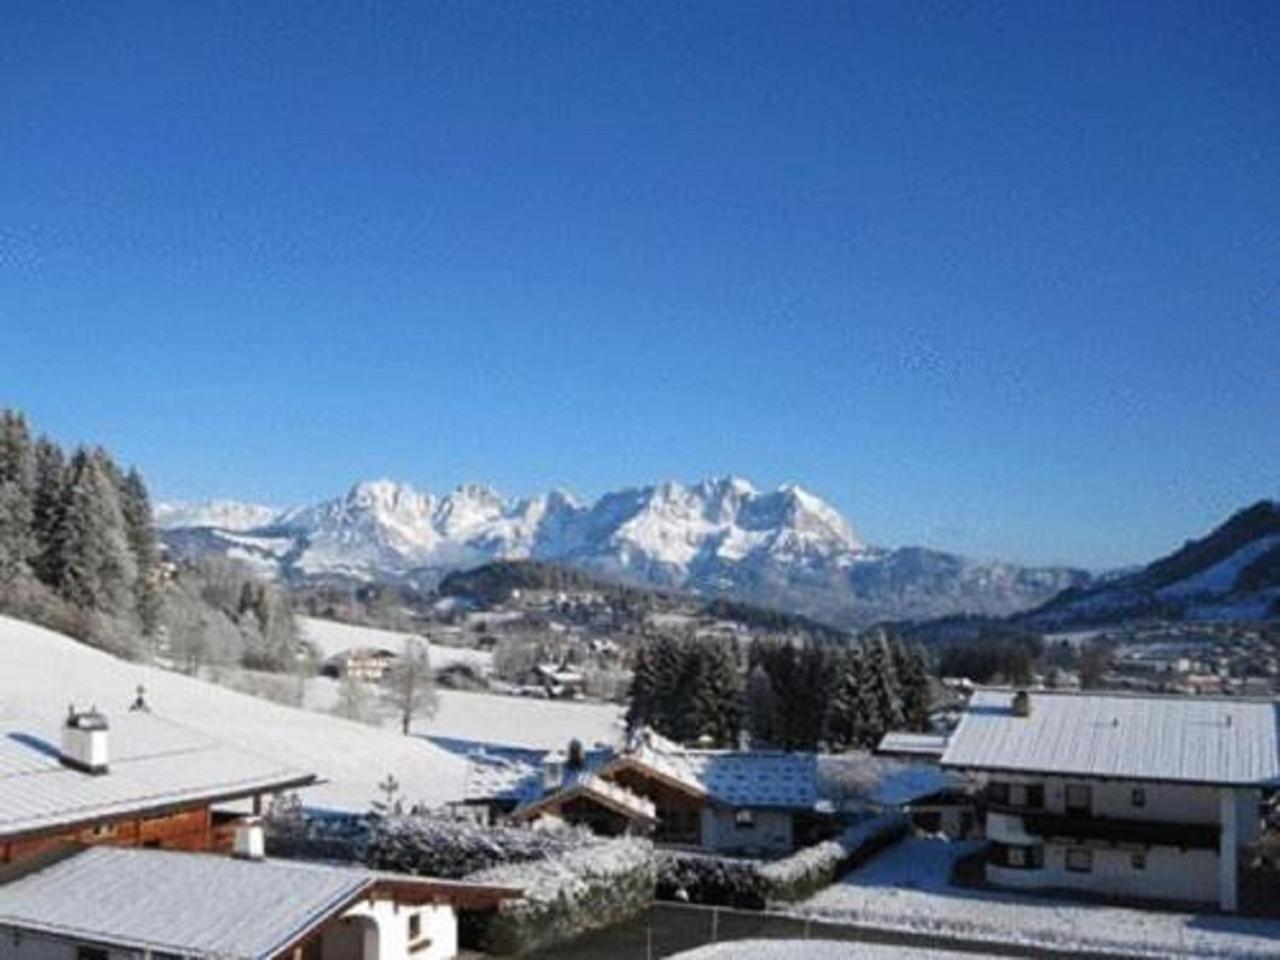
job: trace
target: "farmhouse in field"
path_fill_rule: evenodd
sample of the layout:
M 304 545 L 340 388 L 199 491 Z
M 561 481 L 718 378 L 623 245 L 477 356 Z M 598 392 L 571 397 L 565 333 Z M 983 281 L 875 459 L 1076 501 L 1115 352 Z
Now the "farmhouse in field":
M 232 801 L 260 811 L 270 796 L 314 783 L 316 777 L 150 714 L 144 706 L 110 720 L 96 710 L 71 710 L 62 723 L 7 718 L 0 730 L 0 958 L 18 960 L 115 960 L 126 957 L 216 957 L 232 960 L 444 960 L 457 953 L 457 909 L 490 909 L 519 891 L 300 862 L 267 860 L 261 819 L 225 808 Z
M 986 836 L 991 841 L 985 875 L 992 884 L 1021 889 L 1055 889 L 1142 899 L 1215 904 L 1226 912 L 1239 909 L 1247 855 L 1261 834 L 1261 793 L 1280 787 L 1280 706 L 1275 701 L 1201 697 L 978 690 L 939 760 L 943 767 L 978 775 L 984 782 Z

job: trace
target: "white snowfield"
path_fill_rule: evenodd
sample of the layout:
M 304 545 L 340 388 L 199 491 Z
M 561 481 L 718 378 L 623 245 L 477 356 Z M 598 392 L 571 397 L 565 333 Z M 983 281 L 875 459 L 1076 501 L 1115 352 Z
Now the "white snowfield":
M 139 684 L 146 687 L 146 699 L 154 715 L 199 729 L 223 741 L 320 776 L 324 782 L 301 792 L 304 804 L 363 813 L 378 794 L 376 784 L 390 773 L 401 783 L 404 799 L 436 807 L 464 797 L 467 763 L 419 737 L 407 737 L 314 712 L 282 706 L 163 669 L 126 662 L 54 632 L 13 618 L 0 617 L 0 720 L 48 714 L 56 721 L 65 715 L 69 702 L 83 708 L 95 705 L 109 717 L 125 713 Z
M 434 717 L 415 720 L 411 728 L 414 734 L 445 737 L 540 750 L 563 749 L 575 738 L 588 747 L 601 743 L 615 745 L 620 742 L 623 732 L 623 708 L 613 704 L 552 700 L 438 689 L 439 706 Z M 340 682 L 326 676 L 308 680 L 305 701 L 308 709 L 329 712 L 338 704 Z M 383 706 L 382 723 L 388 730 L 400 723 L 393 711 Z M 371 696 L 377 696 L 376 686 L 370 685 Z
M 938 838 L 923 838 L 901 842 L 788 912 L 835 922 L 852 922 L 886 928 L 1059 950 L 1090 950 L 1150 957 L 1195 957 L 1274 958 L 1280 955 L 1280 921 L 1122 908 L 951 886 L 947 878 L 956 859 L 977 849 L 974 842 L 951 842 Z
M 673 955 L 672 960 L 975 960 L 976 954 L 898 946 L 807 939 L 803 940 L 769 939 L 732 941 L 714 944 Z
M 415 639 L 426 645 L 432 669 L 438 670 L 457 665 L 465 665 L 481 673 L 488 673 L 492 666 L 492 654 L 487 651 L 447 646 L 437 643 L 431 643 L 411 633 L 393 631 L 309 617 L 297 617 L 302 638 L 314 646 L 323 660 L 345 651 L 365 648 L 374 649 L 386 649 L 398 654 L 402 653 L 408 640 Z

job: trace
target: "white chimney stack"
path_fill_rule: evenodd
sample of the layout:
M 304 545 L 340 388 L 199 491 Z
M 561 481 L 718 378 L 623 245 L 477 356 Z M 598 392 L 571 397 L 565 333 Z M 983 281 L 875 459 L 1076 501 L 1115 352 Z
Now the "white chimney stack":
M 265 827 L 260 817 L 246 817 L 237 822 L 234 833 L 233 848 L 232 855 L 239 859 L 259 861 L 265 859 Z
M 106 717 L 94 708 L 78 713 L 72 705 L 62 730 L 61 761 L 66 766 L 93 775 L 107 774 L 109 761 L 108 738 L 109 727 Z

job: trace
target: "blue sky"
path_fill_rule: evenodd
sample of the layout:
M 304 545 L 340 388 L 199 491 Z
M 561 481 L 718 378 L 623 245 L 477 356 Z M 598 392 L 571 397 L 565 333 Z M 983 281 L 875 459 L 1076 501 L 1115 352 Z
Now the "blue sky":
M 0 403 L 18 406 L 60 439 L 102 441 L 142 468 L 161 497 L 226 495 L 286 504 L 334 494 L 359 477 L 389 475 L 435 489 L 480 479 L 514 495 L 562 485 L 589 496 L 618 485 L 737 472 L 765 486 L 794 479 L 832 500 L 872 542 L 932 544 L 984 556 L 1108 565 L 1149 559 L 1280 486 L 1280 5 L 1272 3 L 680 3 L 56 4 L 8 2 L 0 13 Z

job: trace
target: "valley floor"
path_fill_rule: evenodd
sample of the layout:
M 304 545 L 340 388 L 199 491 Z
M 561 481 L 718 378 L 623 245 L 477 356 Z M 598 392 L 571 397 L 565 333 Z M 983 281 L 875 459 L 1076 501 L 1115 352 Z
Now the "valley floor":
M 1280 922 L 1220 915 L 1162 912 L 1070 902 L 1040 897 L 956 887 L 947 882 L 954 861 L 975 849 L 971 842 L 956 843 L 932 837 L 901 842 L 789 912 L 832 922 L 845 922 L 980 941 L 1021 944 L 1053 950 L 1088 950 L 1154 957 L 1222 957 L 1245 958 L 1280 957 Z

